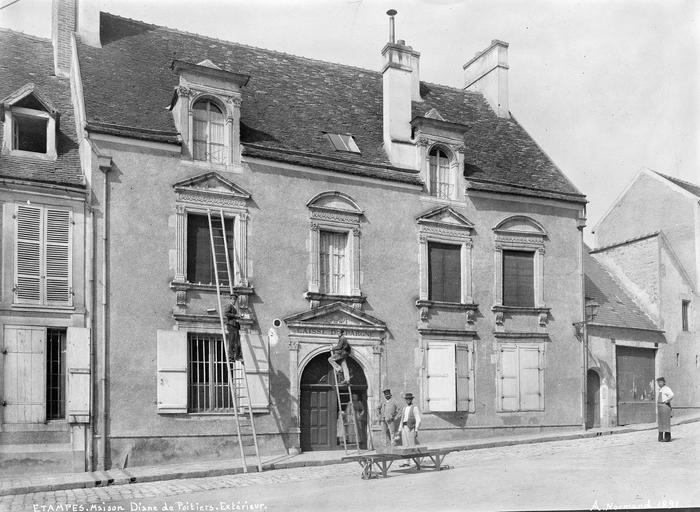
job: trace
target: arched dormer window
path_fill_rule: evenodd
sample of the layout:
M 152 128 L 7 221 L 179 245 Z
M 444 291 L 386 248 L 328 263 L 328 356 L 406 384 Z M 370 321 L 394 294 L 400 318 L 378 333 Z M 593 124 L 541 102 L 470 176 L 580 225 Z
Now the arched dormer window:
M 434 146 L 429 153 L 430 192 L 434 196 L 443 199 L 453 199 L 455 194 L 455 174 L 452 168 L 449 153 L 439 146 Z
M 226 163 L 225 155 L 226 153 L 225 134 L 225 116 L 220 107 L 210 100 L 205 99 L 194 102 L 193 109 L 193 160 L 207 161 L 218 164 L 222 164 Z

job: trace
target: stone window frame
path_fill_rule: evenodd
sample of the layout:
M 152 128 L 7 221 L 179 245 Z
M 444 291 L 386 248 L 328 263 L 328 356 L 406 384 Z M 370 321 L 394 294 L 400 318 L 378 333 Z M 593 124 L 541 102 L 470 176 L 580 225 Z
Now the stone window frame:
M 496 325 L 503 325 L 505 312 L 531 313 L 537 313 L 539 317 L 539 326 L 547 326 L 550 308 L 546 304 L 544 298 L 544 258 L 548 234 L 542 225 L 528 216 L 516 215 L 502 220 L 493 230 L 495 235 L 494 244 L 494 296 L 492 309 L 496 315 Z M 534 307 L 503 306 L 503 250 L 529 252 L 534 254 L 534 272 Z M 510 224 L 524 224 L 529 229 L 511 229 Z
M 427 321 L 430 308 L 436 307 L 467 310 L 467 323 L 473 323 L 475 319 L 475 312 L 478 306 L 474 301 L 473 288 L 473 246 L 472 233 L 474 226 L 469 220 L 456 212 L 449 205 L 428 211 L 417 219 L 419 251 L 419 299 L 415 302 L 420 311 L 421 321 Z M 461 302 L 445 302 L 429 300 L 429 244 L 432 242 L 447 244 L 460 246 L 461 274 Z M 431 217 L 442 213 L 448 213 L 457 218 L 461 224 L 451 223 L 431 219 Z
M 180 119 L 179 126 L 181 135 L 184 142 L 182 157 L 196 165 L 217 168 L 241 165 L 240 122 L 240 109 L 242 101 L 240 94 L 234 94 L 230 91 L 217 89 L 213 87 L 197 84 L 179 85 L 176 90 L 176 94 L 184 106 L 180 112 Z M 193 148 L 194 142 L 194 105 L 201 101 L 210 101 L 220 108 L 225 117 L 224 132 L 225 157 L 223 163 L 215 163 L 210 160 L 195 160 Z
M 246 296 L 252 293 L 248 278 L 247 237 L 249 217 L 248 206 L 247 202 L 250 196 L 243 193 L 224 194 L 216 192 L 211 192 L 184 187 L 176 187 L 176 258 L 175 275 L 171 285 L 177 292 L 177 306 L 186 306 L 186 290 L 193 289 L 215 290 L 215 285 L 191 283 L 187 280 L 186 272 L 187 264 L 187 214 L 207 215 L 208 208 L 217 218 L 222 211 L 225 219 L 234 219 L 234 240 L 232 269 L 234 276 L 233 283 L 234 291 L 240 295 Z
M 417 140 L 422 167 L 425 171 L 425 176 L 426 190 L 431 199 L 438 201 L 451 202 L 459 200 L 459 186 L 460 170 L 463 166 L 464 160 L 465 147 L 462 143 L 458 143 L 454 140 L 443 137 L 420 135 Z M 437 196 L 432 189 L 432 174 L 430 166 L 430 154 L 434 149 L 438 149 L 444 152 L 448 157 L 450 165 L 451 176 L 454 182 L 452 197 L 444 198 Z
M 359 307 L 366 300 L 361 291 L 360 280 L 360 253 L 361 219 L 364 213 L 354 199 L 345 193 L 333 191 L 319 193 L 307 202 L 307 207 L 310 212 L 309 235 L 309 266 L 307 290 L 304 295 L 306 299 L 310 300 L 312 308 L 320 307 L 320 300 L 329 300 L 351 302 L 354 307 Z M 320 231 L 329 231 L 347 234 L 347 243 L 346 256 L 348 260 L 348 288 L 347 293 L 339 294 L 330 294 L 322 293 L 320 289 Z M 342 203 L 345 207 L 329 206 L 324 204 L 331 200 Z
M 11 155 L 34 158 L 45 160 L 57 160 L 56 134 L 59 118 L 59 112 L 35 90 L 35 85 L 30 83 L 22 87 L 1 101 L 0 113 L 4 119 L 0 118 L 4 122 L 3 131 L 2 151 Z M 41 152 L 28 151 L 15 148 L 14 137 L 17 117 L 21 117 L 46 120 L 46 152 Z M 22 107 L 15 105 L 29 96 L 33 97 L 44 109 Z

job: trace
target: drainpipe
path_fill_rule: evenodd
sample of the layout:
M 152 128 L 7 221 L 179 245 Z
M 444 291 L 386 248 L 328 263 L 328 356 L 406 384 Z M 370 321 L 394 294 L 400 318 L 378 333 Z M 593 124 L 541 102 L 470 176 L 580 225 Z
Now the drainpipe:
M 91 377 L 90 396 L 89 400 L 91 412 L 87 430 L 86 449 L 86 453 L 87 471 L 91 472 L 94 471 L 94 410 L 95 399 L 94 394 L 94 380 L 96 364 L 95 335 L 95 314 L 93 289 L 94 285 L 94 245 L 93 241 L 94 231 L 94 214 L 93 205 L 88 197 L 86 201 L 86 214 L 85 251 L 85 281 L 86 285 L 85 294 L 85 303 L 88 317 L 85 325 L 90 329 L 90 359 Z
M 104 174 L 102 202 L 103 221 L 102 238 L 102 254 L 101 271 L 102 277 L 101 292 L 102 296 L 101 305 L 101 337 L 102 341 L 100 357 L 102 361 L 99 378 L 99 416 L 102 426 L 99 440 L 97 465 L 99 470 L 106 470 L 107 430 L 108 413 L 106 403 L 107 358 L 108 354 L 107 325 L 107 295 L 108 291 L 107 280 L 108 227 L 109 223 L 108 193 L 109 185 L 108 174 L 112 167 L 111 157 L 104 155 L 98 154 L 99 168 Z
M 581 342 L 582 350 L 582 358 L 581 403 L 581 417 L 582 427 L 584 431 L 586 430 L 587 400 L 587 377 L 588 355 L 588 335 L 586 314 L 585 285 L 585 273 L 584 264 L 585 260 L 584 229 L 586 225 L 586 210 L 584 206 L 579 215 L 577 223 L 577 227 L 579 231 L 579 238 L 580 278 L 581 292 L 580 296 L 581 302 L 580 310 L 582 321 L 582 338 Z

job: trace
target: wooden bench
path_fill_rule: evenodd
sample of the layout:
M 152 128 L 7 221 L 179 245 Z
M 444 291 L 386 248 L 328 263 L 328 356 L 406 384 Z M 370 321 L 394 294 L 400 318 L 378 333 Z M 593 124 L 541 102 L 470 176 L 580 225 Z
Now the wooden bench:
M 362 469 L 361 479 L 371 479 L 376 466 L 377 474 L 381 474 L 382 478 L 387 478 L 387 473 L 394 461 L 401 460 L 414 461 L 417 471 L 426 468 L 433 468 L 438 471 L 445 468 L 442 463 L 447 454 L 455 450 L 450 448 L 436 449 L 430 449 L 426 447 L 417 447 L 404 449 L 398 448 L 384 452 L 375 452 L 343 457 L 342 461 L 353 461 L 358 462 Z M 432 461 L 433 465 L 426 466 L 422 464 L 422 459 L 428 458 Z

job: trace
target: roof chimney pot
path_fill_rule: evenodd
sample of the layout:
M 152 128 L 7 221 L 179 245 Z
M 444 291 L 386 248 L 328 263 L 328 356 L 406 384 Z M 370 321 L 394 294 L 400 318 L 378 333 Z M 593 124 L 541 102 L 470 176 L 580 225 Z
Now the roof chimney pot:
M 395 21 L 394 17 L 397 13 L 396 9 L 391 9 L 386 12 L 386 13 L 390 18 L 390 26 L 389 39 L 389 43 L 393 44 L 395 41 Z

